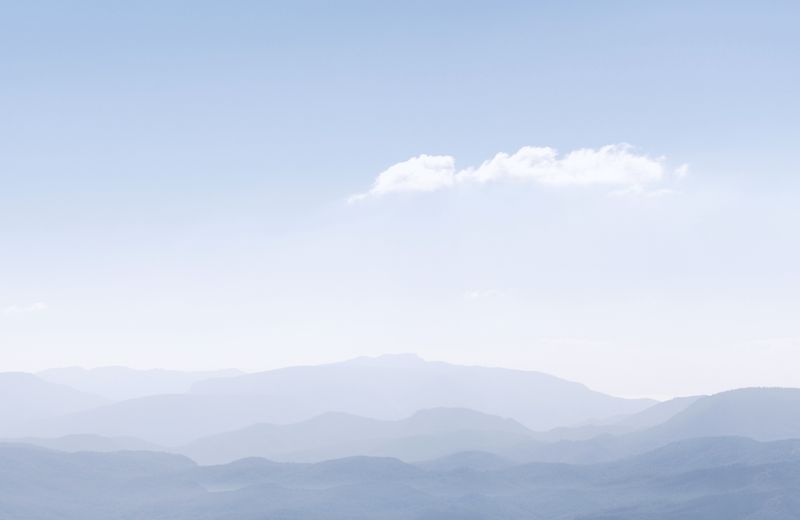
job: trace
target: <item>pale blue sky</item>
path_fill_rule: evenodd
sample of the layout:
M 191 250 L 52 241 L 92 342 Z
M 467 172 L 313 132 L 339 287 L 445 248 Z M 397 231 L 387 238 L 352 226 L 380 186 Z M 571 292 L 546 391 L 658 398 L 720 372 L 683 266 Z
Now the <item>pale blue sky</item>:
M 754 384 L 800 385 L 794 366 L 800 363 L 800 248 L 798 244 L 800 36 L 796 30 L 800 9 L 795 2 L 31 2 L 5 3 L 0 22 L 0 350 L 3 368 L 29 370 L 63 365 L 201 368 L 232 366 L 250 370 L 387 352 L 415 351 L 425 358 L 539 369 L 625 395 L 672 395 Z M 551 147 L 563 152 L 629 142 L 637 155 L 662 159 L 668 171 L 688 163 L 690 175 L 658 184 L 672 193 L 658 197 L 618 195 L 608 186 L 559 186 L 501 181 L 424 193 L 395 193 L 347 205 L 347 197 L 367 191 L 381 171 L 420 154 L 454 156 L 459 170 L 524 146 Z

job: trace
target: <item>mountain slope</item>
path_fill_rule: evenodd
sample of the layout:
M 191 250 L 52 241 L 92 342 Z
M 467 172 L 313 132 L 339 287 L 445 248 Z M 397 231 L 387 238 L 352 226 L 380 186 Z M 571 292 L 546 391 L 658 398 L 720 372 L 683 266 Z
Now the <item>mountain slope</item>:
M 566 440 L 580 441 L 604 435 L 622 435 L 651 428 L 667 421 L 690 406 L 703 396 L 691 396 L 689 397 L 681 397 L 658 403 L 639 412 L 633 414 L 610 418 L 599 424 L 591 424 L 583 426 L 558 428 L 536 434 L 539 440 L 552 442 Z
M 667 420 L 650 428 L 620 436 L 604 435 L 585 440 L 556 442 L 547 444 L 533 443 L 511 447 L 509 452 L 498 452 L 515 460 L 575 463 L 595 463 L 609 461 L 635 455 L 683 440 L 710 437 L 738 437 L 762 441 L 770 441 L 786 439 L 800 439 L 800 389 L 776 388 L 748 388 L 719 393 L 697 399 L 684 409 Z
M 303 422 L 287 425 L 259 424 L 242 429 L 197 440 L 177 450 L 202 464 L 223 463 L 243 458 L 257 456 L 279 461 L 305 462 L 359 455 L 386 456 L 410 461 L 428 459 L 453 453 L 458 451 L 503 449 L 507 446 L 530 440 L 533 433 L 518 422 L 468 410 L 439 408 L 417 412 L 409 418 L 397 421 L 376 420 L 342 413 L 328 413 Z
M 133 437 L 164 446 L 183 444 L 198 438 L 244 427 L 251 424 L 264 421 L 293 422 L 308 417 L 311 413 L 300 406 L 266 396 L 204 395 L 178 395 L 149 396 L 120 402 L 37 422 L 21 435 L 43 437 L 54 437 L 77 434 L 89 434 L 107 437 Z
M 639 412 L 656 402 L 648 400 L 631 400 L 614 397 L 590 390 L 583 385 L 536 372 L 498 368 L 453 365 L 439 362 L 427 362 L 413 355 L 393 355 L 374 358 L 361 358 L 326 365 L 293 367 L 222 379 L 213 379 L 194 383 L 192 393 L 199 395 L 267 395 L 317 407 L 319 412 L 338 411 L 369 417 L 394 420 L 409 416 L 418 410 L 439 407 L 464 408 L 515 419 L 532 429 L 543 430 L 618 415 Z
M 667 421 L 642 433 L 650 440 L 666 443 L 693 437 L 724 436 L 741 436 L 763 441 L 796 438 L 800 438 L 800 389 L 786 388 L 746 388 L 719 393 L 700 399 Z
M 104 399 L 61 385 L 50 383 L 30 374 L 14 372 L 2 372 L 0 376 L 0 418 L 0 435 L 14 435 L 23 430 L 25 425 L 33 421 L 99 406 L 105 403 Z
M 71 452 L 80 452 L 84 451 L 95 452 L 140 451 L 163 451 L 163 448 L 155 444 L 129 437 L 107 437 L 85 434 L 76 434 L 51 438 L 41 437 L 28 437 L 12 439 L 2 439 L 0 442 L 24 444 L 60 451 Z
M 242 375 L 241 371 L 231 369 L 210 371 L 181 371 L 157 369 L 140 370 L 117 366 L 88 369 L 80 367 L 55 368 L 38 372 L 37 376 L 46 381 L 69 386 L 78 390 L 104 397 L 109 400 L 118 401 L 159 394 L 174 394 L 187 392 L 192 384 L 203 379 L 229 377 Z

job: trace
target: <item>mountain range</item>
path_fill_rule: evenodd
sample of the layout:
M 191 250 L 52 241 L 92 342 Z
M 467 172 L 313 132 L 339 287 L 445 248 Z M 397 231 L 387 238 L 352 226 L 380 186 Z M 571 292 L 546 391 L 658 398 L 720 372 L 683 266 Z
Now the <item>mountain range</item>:
M 800 508 L 800 445 L 797 441 L 761 442 L 728 437 L 687 440 L 615 462 L 585 465 L 535 463 L 487 468 L 462 467 L 454 470 L 434 461 L 412 465 L 387 457 L 351 457 L 312 464 L 280 463 L 252 457 L 221 466 L 198 466 L 186 457 L 148 452 L 82 453 L 71 454 L 16 444 L 0 445 L 0 517 L 19 519 L 104 520 L 112 519 L 145 520 L 253 520 L 267 518 L 346 520 L 497 519 L 668 520 L 786 520 L 796 518 Z
M 234 369 L 203 371 L 186 371 L 155 369 L 138 370 L 120 366 L 89 368 L 69 367 L 50 369 L 38 372 L 35 375 L 44 381 L 69 386 L 80 391 L 102 397 L 110 401 L 118 401 L 154 395 L 187 393 L 192 384 L 205 379 L 229 377 L 243 375 L 242 371 Z
M 532 439 L 533 432 L 514 420 L 497 417 L 465 409 L 438 408 L 420 411 L 405 419 L 394 421 L 372 419 L 348 414 L 332 412 L 298 423 L 288 425 L 256 424 L 243 429 L 200 439 L 176 450 L 201 463 L 223 463 L 254 456 L 280 461 L 304 462 L 319 461 L 357 455 L 388 456 L 410 461 L 426 460 L 458 451 L 495 451 Z
M 535 432 L 515 421 L 468 410 L 439 408 L 420 411 L 405 419 L 397 421 L 379 420 L 339 413 L 324 414 L 310 420 L 288 425 L 258 424 L 241 429 L 196 440 L 173 450 L 203 463 L 224 463 L 247 457 L 256 456 L 278 461 L 317 462 L 329 459 L 360 455 L 391 457 L 410 462 L 441 457 L 457 452 L 481 452 L 517 462 L 598 463 L 634 455 L 685 439 L 733 436 L 765 441 L 800 438 L 800 389 L 759 389 L 755 388 L 726 392 L 706 397 L 680 400 L 680 406 L 661 403 L 656 413 L 647 410 L 606 425 L 606 429 L 617 429 L 628 433 L 613 435 L 606 432 L 586 439 L 557 438 L 553 432 Z
M 74 412 L 91 409 L 106 404 L 106 400 L 100 397 L 85 393 L 68 386 L 47 382 L 31 374 L 18 372 L 0 372 L 0 416 L 2 420 L 0 424 L 0 435 L 13 435 L 19 432 L 22 425 L 45 418 L 65 415 Z
M 318 408 L 319 412 L 336 411 L 380 419 L 395 420 L 404 418 L 419 410 L 438 407 L 465 408 L 489 414 L 513 418 L 531 429 L 540 430 L 580 424 L 613 416 L 638 412 L 653 405 L 655 401 L 644 399 L 624 399 L 592 391 L 584 385 L 537 372 L 499 368 L 456 365 L 440 362 L 429 362 L 410 354 L 364 357 L 327 365 L 293 367 L 226 378 L 209 379 L 195 383 L 190 390 L 193 395 L 260 395 Z
M 738 436 L 767 441 L 800 437 L 800 389 L 743 389 L 707 396 L 693 396 L 657 403 L 604 396 L 583 386 L 539 373 L 428 362 L 412 355 L 392 355 L 310 367 L 297 367 L 243 375 L 233 371 L 209 372 L 211 379 L 173 371 L 156 372 L 159 384 L 171 387 L 185 385 L 185 393 L 152 395 L 113 402 L 66 385 L 42 380 L 42 374 L 0 373 L 0 387 L 5 388 L 5 410 L 4 435 L 8 440 L 67 450 L 155 449 L 185 454 L 202 463 L 223 463 L 254 456 L 289 462 L 318 462 L 328 459 L 360 455 L 393 457 L 410 462 L 440 458 L 458 452 L 478 452 L 517 462 L 598 463 L 640 453 L 683 439 L 716 436 Z M 112 373 L 123 372 L 119 391 L 109 387 L 114 379 L 102 376 L 106 396 L 131 388 L 131 381 L 151 381 L 154 372 L 111 369 Z M 551 424 L 557 416 L 568 422 L 577 419 L 577 412 L 552 413 L 556 407 L 567 409 L 578 400 L 583 408 L 581 426 L 563 422 L 548 430 L 535 429 L 524 423 Z M 79 389 L 92 387 L 103 370 L 69 370 L 45 372 L 89 378 Z M 392 411 L 363 413 L 378 408 L 384 399 Z M 549 419 L 531 420 L 532 413 Z M 396 418 L 405 408 L 413 411 Z M 408 391 L 401 395 L 404 380 Z
M 800 518 L 800 388 L 744 388 L 706 396 L 681 397 L 662 402 L 623 399 L 595 392 L 582 385 L 536 372 L 426 362 L 415 356 L 397 355 L 245 374 L 234 371 L 195 372 L 145 371 L 118 368 L 53 370 L 36 374 L 0 373 L 0 436 L 0 518 L 27 520 L 292 519 L 453 519 L 639 520 L 783 520 Z
M 576 425 L 639 412 L 657 403 L 647 399 L 624 399 L 593 391 L 582 385 L 537 372 L 457 365 L 425 361 L 413 355 L 390 355 L 315 366 L 295 367 L 241 375 L 230 371 L 186 374 L 173 371 L 155 372 L 113 368 L 88 370 L 74 369 L 53 370 L 26 376 L 45 385 L 56 385 L 41 378 L 72 382 L 74 392 L 93 399 L 92 403 L 12 421 L 14 435 L 45 437 L 85 434 L 119 437 L 136 437 L 151 443 L 175 445 L 260 423 L 286 424 L 306 420 L 328 412 L 338 412 L 385 420 L 401 420 L 420 410 L 435 408 L 461 408 L 514 419 L 529 428 L 539 430 Z M 108 396 L 147 394 L 146 381 L 157 381 L 153 390 L 183 388 L 184 392 L 159 394 L 109 401 Z M 105 398 L 85 393 L 88 388 L 101 392 Z M 200 379 L 200 374 L 213 375 L 210 379 Z

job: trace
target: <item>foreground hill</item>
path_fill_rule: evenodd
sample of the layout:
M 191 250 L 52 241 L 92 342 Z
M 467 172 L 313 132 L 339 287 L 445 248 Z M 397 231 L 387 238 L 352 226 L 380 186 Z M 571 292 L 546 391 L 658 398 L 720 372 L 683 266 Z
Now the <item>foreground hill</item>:
M 319 413 L 335 411 L 388 420 L 402 419 L 419 410 L 439 407 L 466 408 L 489 414 L 512 418 L 535 430 L 544 430 L 618 415 L 634 413 L 653 405 L 654 401 L 639 399 L 633 400 L 614 397 L 593 391 L 582 385 L 537 372 L 473 366 L 462 366 L 439 362 L 428 362 L 412 355 L 391 355 L 374 358 L 361 358 L 325 365 L 292 367 L 229 378 L 205 380 L 192 385 L 192 393 L 196 395 L 265 395 L 318 408 Z
M 225 465 L 199 467 L 183 457 L 145 452 L 68 454 L 19 445 L 0 445 L 0 518 L 51 520 L 250 520 L 273 518 L 325 520 L 518 519 L 558 520 L 569 519 L 610 520 L 669 519 L 724 520 L 781 520 L 797 518 L 800 507 L 800 452 L 796 441 L 765 443 L 733 438 L 711 438 L 686 441 L 613 463 L 593 465 L 531 464 L 486 469 L 436 469 L 436 464 L 409 465 L 392 458 L 354 457 L 311 464 L 289 464 L 249 458 Z
M 474 450 L 497 451 L 516 444 L 532 440 L 533 433 L 518 422 L 469 410 L 437 408 L 418 412 L 406 419 L 395 421 L 376 420 L 342 413 L 328 413 L 304 422 L 287 425 L 258 424 L 239 430 L 197 440 L 178 450 L 203 464 L 222 463 L 253 456 L 262 457 L 280 461 L 316 461 L 358 455 L 387 456 L 409 461 L 415 461 L 443 456 L 460 451 Z
M 50 383 L 30 374 L 15 372 L 2 372 L 0 378 L 0 435 L 15 435 L 24 430 L 26 425 L 30 422 L 95 407 L 105 403 L 105 399 L 61 385 Z

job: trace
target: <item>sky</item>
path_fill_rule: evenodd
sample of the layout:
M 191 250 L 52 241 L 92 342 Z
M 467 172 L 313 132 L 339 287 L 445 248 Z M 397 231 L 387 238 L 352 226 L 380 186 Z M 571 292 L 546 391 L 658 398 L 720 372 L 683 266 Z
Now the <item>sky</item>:
M 70 365 L 257 370 L 397 352 L 414 352 L 426 359 L 544 371 L 617 395 L 662 397 L 714 392 L 741 386 L 800 386 L 800 204 L 800 124 L 800 34 L 796 29 L 800 8 L 795 2 L 474 1 L 342 2 L 78 1 L 6 2 L 0 33 L 0 370 L 31 370 Z

